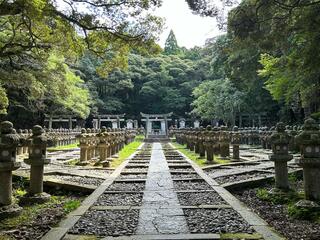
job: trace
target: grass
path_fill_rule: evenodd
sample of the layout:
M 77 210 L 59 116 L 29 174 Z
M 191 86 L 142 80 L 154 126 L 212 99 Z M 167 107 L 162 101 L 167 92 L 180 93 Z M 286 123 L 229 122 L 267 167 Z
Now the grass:
M 255 239 L 262 239 L 262 236 L 260 234 L 256 233 L 251 234 L 243 233 L 222 233 L 221 235 L 221 239 L 249 239 L 247 240 L 252 239 L 252 240 Z
M 74 210 L 78 207 L 79 207 L 81 202 L 79 200 L 69 199 L 67 197 L 61 196 L 51 196 L 50 200 L 48 202 L 41 204 L 37 204 L 28 206 L 24 206 L 23 209 L 22 213 L 18 216 L 0 221 L 0 229 L 10 229 L 19 227 L 21 225 L 25 225 L 35 220 L 37 216 L 48 209 L 56 208 L 59 204 L 63 209 L 65 214 L 66 214 Z
M 67 165 L 72 166 L 76 166 L 77 164 L 77 162 L 78 164 L 80 160 L 78 159 L 74 159 L 70 160 L 64 163 Z
M 78 208 L 81 205 L 81 201 L 79 200 L 69 200 L 65 202 L 63 208 L 65 213 L 67 214 L 73 211 Z
M 204 157 L 200 158 L 199 154 L 197 154 L 194 152 L 187 149 L 186 145 L 182 145 L 176 142 L 172 142 L 172 145 L 177 149 L 183 153 L 185 155 L 191 160 L 193 161 L 200 166 L 210 166 L 204 162 L 206 162 L 206 160 Z M 214 161 L 212 164 L 212 165 L 217 164 L 223 164 L 231 162 L 228 160 L 223 160 L 218 158 L 218 156 L 214 156 Z
M 126 159 L 135 152 L 142 143 L 144 138 L 144 136 L 142 135 L 138 135 L 133 142 L 125 146 L 118 154 L 119 157 L 111 162 L 111 166 L 109 166 L 115 168 L 117 167 Z
M 62 146 L 52 147 L 51 147 L 46 150 L 50 151 L 57 151 L 66 150 L 70 150 L 78 147 L 78 143 L 74 143 L 72 144 Z

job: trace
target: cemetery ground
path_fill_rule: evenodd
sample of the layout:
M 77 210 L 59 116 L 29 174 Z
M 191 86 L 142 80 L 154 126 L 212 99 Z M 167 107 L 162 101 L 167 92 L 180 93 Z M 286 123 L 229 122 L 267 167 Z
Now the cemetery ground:
M 253 144 L 239 144 L 240 159 L 222 158 L 220 154 L 214 154 L 213 160 L 208 163 L 205 157 L 201 157 L 187 144 L 174 142 L 168 143 L 142 143 L 143 138 L 138 136 L 109 159 L 111 163 L 109 167 L 100 166 L 96 157 L 89 159 L 86 165 L 79 164 L 80 149 L 74 144 L 48 149 L 48 157 L 52 160 L 44 169 L 44 192 L 51 194 L 50 200 L 40 204 L 24 204 L 22 213 L 18 216 L 0 221 L 0 239 L 145 239 L 298 239 L 320 239 L 320 208 L 299 208 L 295 204 L 305 198 L 301 165 L 296 164 L 301 155 L 294 152 L 292 160 L 288 161 L 288 175 L 290 190 L 278 193 L 274 191 L 275 163 L 269 159 L 272 151 Z M 19 203 L 28 190 L 30 167 L 22 162 L 26 155 L 19 155 L 18 160 L 23 166 L 14 172 L 13 192 L 14 202 Z M 233 156 L 233 148 L 229 147 L 230 156 Z
M 113 156 L 112 162 L 109 169 L 101 166 L 95 166 L 95 161 L 90 162 L 85 166 L 78 166 L 79 160 L 79 150 L 78 143 L 75 143 L 48 148 L 48 157 L 52 162 L 45 167 L 44 178 L 44 191 L 51 195 L 49 201 L 41 204 L 30 204 L 26 203 L 22 204 L 23 210 L 19 216 L 0 220 L 0 239 L 40 239 L 48 231 L 59 223 L 66 215 L 79 207 L 84 199 L 101 183 L 111 174 L 114 169 L 133 153 L 135 152 L 142 143 L 143 139 L 143 135 L 138 135 L 133 142 L 130 143 L 117 154 Z M 19 203 L 22 197 L 27 194 L 30 178 L 28 173 L 31 169 L 22 161 L 27 157 L 27 153 L 17 157 L 23 166 L 13 173 L 13 199 L 14 203 Z

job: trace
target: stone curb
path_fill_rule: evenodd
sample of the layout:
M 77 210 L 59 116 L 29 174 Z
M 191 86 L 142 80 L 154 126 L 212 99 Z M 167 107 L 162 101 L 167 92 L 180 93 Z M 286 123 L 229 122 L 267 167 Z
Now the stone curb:
M 72 183 L 65 181 L 51 178 L 45 175 L 44 177 L 43 184 L 44 186 L 55 187 L 56 187 L 72 191 L 78 191 L 86 193 L 92 193 L 97 187 L 98 186 L 91 185 L 87 185 L 85 184 L 81 185 L 74 183 Z M 29 176 L 29 175 L 24 174 L 16 172 L 14 172 L 13 175 L 15 177 L 21 177 L 30 181 Z
M 233 208 L 229 205 L 224 204 L 218 205 L 205 205 L 189 206 L 185 206 L 178 204 L 177 205 L 154 207 L 151 206 L 147 208 L 150 209 L 175 209 L 178 207 L 182 209 L 220 209 Z M 98 210 L 139 210 L 143 209 L 143 206 L 92 206 L 91 209 Z

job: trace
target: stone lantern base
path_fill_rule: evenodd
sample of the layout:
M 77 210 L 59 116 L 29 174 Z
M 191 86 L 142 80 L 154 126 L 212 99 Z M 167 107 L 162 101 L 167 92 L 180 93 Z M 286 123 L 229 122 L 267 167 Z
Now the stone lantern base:
M 24 195 L 20 200 L 20 204 L 24 205 L 41 204 L 46 202 L 50 200 L 51 195 L 47 193 L 43 192 L 44 193 L 34 194 L 35 195 L 28 194 Z
M 100 162 L 101 163 L 103 167 L 108 167 L 106 168 L 110 167 L 110 162 L 108 160 L 105 160 Z
M 80 161 L 76 163 L 76 165 L 81 166 L 85 166 L 90 164 L 90 162 L 88 161 Z
M 22 211 L 22 208 L 16 204 L 10 204 L 12 205 L 8 205 L 0 207 L 0 219 L 3 219 L 12 217 L 19 216 Z
M 302 200 L 298 201 L 295 205 L 295 207 L 303 209 L 318 210 L 320 209 L 320 205 L 313 201 L 307 200 Z
M 288 192 L 292 191 L 292 190 L 288 188 L 289 189 L 281 189 L 277 188 L 273 188 L 268 192 L 270 195 L 279 196 L 285 196 L 289 193 Z

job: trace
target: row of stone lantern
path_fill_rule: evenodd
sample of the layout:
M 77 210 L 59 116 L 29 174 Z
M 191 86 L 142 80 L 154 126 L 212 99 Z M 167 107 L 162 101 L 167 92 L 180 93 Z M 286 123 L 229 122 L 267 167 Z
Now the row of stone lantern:
M 320 201 L 320 184 L 319 180 L 320 176 L 320 136 L 319 125 L 312 119 L 307 119 L 304 124 L 300 133 L 295 136 L 295 143 L 299 146 L 301 155 L 297 162 L 303 169 L 303 176 L 305 196 L 306 200 L 316 201 Z M 290 189 L 288 178 L 287 162 L 294 157 L 289 153 L 289 145 L 292 144 L 290 136 L 286 130 L 284 123 L 278 123 L 275 132 L 271 135 L 270 140 L 272 147 L 272 154 L 269 158 L 275 162 L 275 190 L 279 190 L 286 191 Z
M 134 139 L 136 135 L 136 130 L 117 129 L 113 129 L 102 127 L 100 131 L 96 129 L 82 129 L 80 134 L 76 136 L 79 141 L 80 153 L 80 160 L 79 164 L 84 165 L 88 164 L 91 159 L 97 158 L 97 164 L 101 164 L 106 167 L 108 167 L 110 163 L 108 159 L 113 155 L 119 152 L 123 148 L 125 144 L 131 143 Z
M 28 148 L 29 158 L 24 160 L 26 164 L 30 165 L 30 183 L 28 193 L 21 199 L 22 203 L 32 203 L 36 202 L 39 203 L 44 202 L 49 199 L 50 195 L 43 193 L 43 173 L 44 165 L 50 162 L 46 158 L 46 153 L 47 139 L 41 126 L 34 126 L 31 135 L 27 138 L 20 139 L 22 138 L 13 127 L 12 123 L 8 121 L 5 121 L 0 123 L 0 218 L 4 218 L 17 215 L 21 212 L 22 208 L 12 201 L 12 171 L 17 169 L 22 165 L 17 160 L 17 148 L 19 147 L 22 140 L 27 144 Z
M 205 129 L 201 127 L 193 129 L 192 128 L 178 129 L 173 129 L 169 130 L 176 136 L 176 141 L 181 144 L 186 144 L 188 149 L 197 153 L 202 157 L 206 156 L 207 163 L 213 163 L 215 155 L 220 155 L 221 159 L 230 159 L 230 143 L 233 147 L 233 155 L 231 160 L 239 160 L 239 154 L 240 134 L 237 127 L 233 127 L 233 131 L 228 131 L 226 126 L 216 127 L 207 126 Z
M 76 143 L 76 137 L 79 133 L 80 132 L 76 129 L 71 130 L 67 129 L 49 129 L 51 130 L 44 129 L 47 140 L 47 144 L 51 147 L 56 146 L 62 146 Z M 32 129 L 25 129 L 23 130 L 19 128 L 17 132 L 19 136 L 19 144 L 17 148 L 17 155 L 23 155 L 28 153 L 28 144 L 27 139 L 29 139 L 32 134 Z
M 247 127 L 249 128 L 239 128 L 240 136 L 240 143 L 242 144 L 253 145 L 260 145 L 265 149 L 270 149 L 272 148 L 270 139 L 272 134 L 276 131 L 276 127 L 267 128 L 267 127 L 254 128 Z M 296 142 L 295 137 L 302 131 L 302 127 L 292 126 L 290 126 L 286 125 L 288 126 L 284 126 L 285 132 L 287 133 L 289 140 L 289 151 L 296 152 L 300 151 L 299 150 L 299 146 Z

